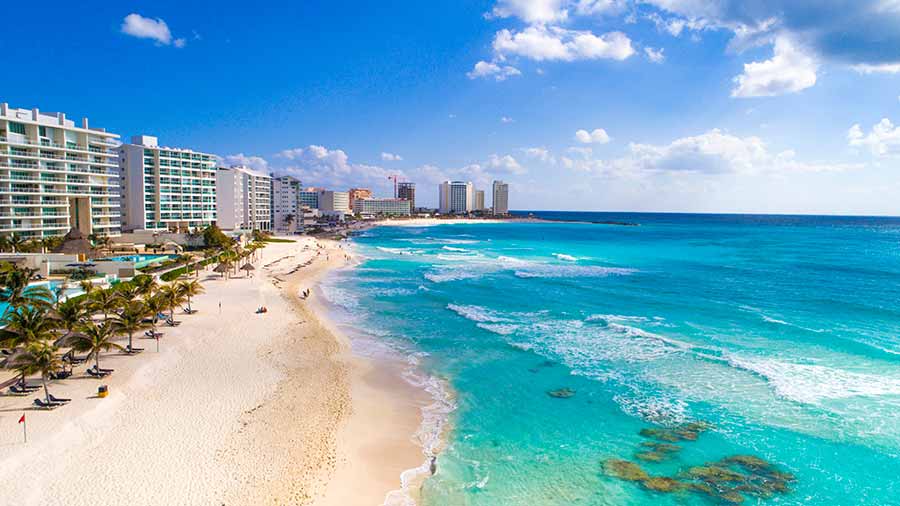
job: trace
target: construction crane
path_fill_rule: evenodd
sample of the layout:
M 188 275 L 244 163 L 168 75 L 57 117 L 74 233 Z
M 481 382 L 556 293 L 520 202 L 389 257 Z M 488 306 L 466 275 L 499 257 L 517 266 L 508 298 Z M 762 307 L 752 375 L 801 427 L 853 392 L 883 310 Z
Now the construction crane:
M 395 199 L 398 198 L 398 184 L 399 176 L 397 175 L 389 175 L 388 179 L 393 181 L 394 185 L 394 194 L 393 196 Z

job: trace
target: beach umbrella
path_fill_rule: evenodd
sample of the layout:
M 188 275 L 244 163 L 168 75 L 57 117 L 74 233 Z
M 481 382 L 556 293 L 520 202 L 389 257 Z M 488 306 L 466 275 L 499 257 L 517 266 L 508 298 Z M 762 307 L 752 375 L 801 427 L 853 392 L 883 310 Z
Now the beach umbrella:
M 255 269 L 255 267 L 249 263 L 245 263 L 240 269 L 246 271 L 251 277 L 250 271 L 256 270 Z
M 92 255 L 94 250 L 91 243 L 80 230 L 73 228 L 65 235 L 62 244 L 53 251 L 54 253 L 75 254 Z

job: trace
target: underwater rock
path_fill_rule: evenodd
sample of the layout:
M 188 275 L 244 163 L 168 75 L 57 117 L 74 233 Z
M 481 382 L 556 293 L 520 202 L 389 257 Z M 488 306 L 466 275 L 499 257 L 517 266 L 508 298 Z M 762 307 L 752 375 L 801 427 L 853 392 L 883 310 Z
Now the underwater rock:
M 641 482 L 642 486 L 650 490 L 669 493 L 681 490 L 688 488 L 686 484 L 673 478 L 667 477 L 651 477 Z
M 728 492 L 716 496 L 719 500 L 728 504 L 740 504 L 745 501 L 745 497 L 737 492 Z
M 655 451 L 644 451 L 635 453 L 635 458 L 647 462 L 661 462 L 669 458 L 669 454 L 664 453 Z
M 640 431 L 641 436 L 667 442 L 692 441 L 696 441 L 700 433 L 708 430 L 708 425 L 700 422 L 692 422 L 673 428 L 645 428 Z
M 770 470 L 772 468 L 772 464 L 758 457 L 747 455 L 736 455 L 723 459 L 723 462 L 731 464 L 736 464 L 753 473 L 757 473 Z
M 639 434 L 644 437 L 671 442 L 677 442 L 681 440 L 671 429 L 653 428 L 645 428 L 640 431 Z
M 746 481 L 746 475 L 735 471 L 729 468 L 713 464 L 712 465 L 691 467 L 687 473 L 690 477 L 707 483 L 714 486 L 720 483 L 727 482 L 738 483 Z
M 608 459 L 603 464 L 605 472 L 611 476 L 627 481 L 644 481 L 649 479 L 649 475 L 638 465 L 630 461 L 619 459 Z
M 661 453 L 668 454 L 679 452 L 682 448 L 677 445 L 665 443 L 651 442 L 643 442 L 640 446 L 651 449 L 652 451 Z
M 574 396 L 576 392 L 575 390 L 567 388 L 563 388 L 555 390 L 549 391 L 548 390 L 547 394 L 552 397 L 557 398 L 570 398 Z

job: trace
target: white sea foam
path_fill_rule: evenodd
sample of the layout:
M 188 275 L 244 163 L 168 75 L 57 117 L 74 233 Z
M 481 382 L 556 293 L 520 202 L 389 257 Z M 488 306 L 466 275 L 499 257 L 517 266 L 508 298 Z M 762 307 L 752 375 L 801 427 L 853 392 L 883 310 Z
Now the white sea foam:
M 378 246 L 376 249 L 383 252 L 398 255 L 415 255 L 422 254 L 424 251 L 411 248 L 395 248 Z
M 318 287 L 326 300 L 332 304 L 348 310 L 358 309 L 359 305 L 359 299 L 349 290 L 335 286 L 336 285 L 323 283 Z
M 639 323 L 644 323 L 651 322 L 651 320 L 645 317 L 609 314 L 593 314 L 584 319 L 587 322 L 600 322 L 604 323 L 615 322 L 620 323 L 624 322 Z M 654 322 L 661 321 L 655 319 L 652 321 Z
M 510 335 L 514 333 L 520 329 L 520 326 L 516 324 L 506 323 L 478 323 L 477 326 L 481 328 L 500 335 Z
M 620 394 L 615 396 L 614 400 L 626 414 L 640 418 L 652 423 L 666 425 L 676 425 L 686 423 L 690 418 L 688 414 L 688 404 L 683 400 L 671 397 L 661 396 L 646 396 L 637 392 L 632 395 L 626 395 Z
M 779 397 L 806 404 L 818 404 L 827 399 L 843 399 L 855 397 L 900 396 L 900 378 L 854 372 L 842 369 L 814 364 L 802 364 L 785 362 L 773 359 L 740 357 L 732 355 L 727 358 L 728 363 L 734 367 L 753 373 L 765 379 Z
M 629 275 L 636 272 L 634 269 L 598 266 L 591 266 L 543 264 L 534 264 L 525 269 L 516 270 L 515 275 L 520 278 L 564 278 L 603 277 L 621 275 Z
M 560 253 L 553 253 L 553 256 L 560 260 L 567 261 L 575 262 L 579 260 L 577 257 L 571 255 Z
M 469 320 L 482 323 L 487 322 L 495 323 L 508 322 L 511 320 L 502 316 L 501 316 L 496 312 L 481 306 L 473 305 L 466 305 L 448 304 L 446 308 L 455 312 L 459 315 Z
M 461 248 L 450 246 L 443 246 L 442 249 L 447 251 L 460 252 L 471 253 L 471 250 L 465 249 L 466 248 Z
M 459 268 L 448 268 L 448 266 L 437 266 L 436 268 L 422 275 L 423 277 L 428 280 L 435 283 L 441 283 L 460 280 L 479 278 L 482 274 L 479 272 L 471 270 Z

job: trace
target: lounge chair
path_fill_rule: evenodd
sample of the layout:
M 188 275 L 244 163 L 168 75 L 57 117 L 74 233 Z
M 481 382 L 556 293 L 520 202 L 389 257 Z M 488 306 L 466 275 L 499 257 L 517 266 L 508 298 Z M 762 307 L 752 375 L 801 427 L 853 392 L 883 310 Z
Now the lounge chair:
M 183 322 L 179 321 L 175 321 L 170 319 L 166 319 L 165 322 L 168 325 L 173 327 L 179 325 Z
M 68 398 L 58 398 L 50 394 L 49 397 L 50 401 L 56 403 L 67 403 L 72 401 L 72 399 Z
M 56 371 L 49 373 L 49 377 L 54 380 L 60 380 L 65 379 L 71 376 L 73 372 L 69 371 L 61 370 L 63 371 Z
M 148 338 L 153 339 L 155 339 L 163 336 L 163 333 L 159 332 L 154 332 L 151 330 L 147 330 L 144 335 Z
M 184 307 L 182 309 L 184 313 L 190 315 L 190 314 L 194 314 L 198 312 L 198 310 L 190 308 Z
M 128 354 L 135 354 L 140 353 L 144 351 L 144 348 L 136 348 L 129 345 L 130 346 L 126 346 L 125 352 Z
M 11 386 L 10 385 L 9 390 L 11 394 L 20 395 L 24 395 L 29 393 L 33 391 L 34 390 L 27 389 L 20 386 L 16 384 L 15 384 Z
M 50 402 L 49 403 L 44 400 L 38 398 L 34 400 L 34 404 L 38 407 L 42 409 L 46 409 L 51 410 L 63 405 L 62 403 Z
M 90 376 L 97 378 L 103 378 L 111 374 L 111 371 L 100 370 L 99 372 L 92 368 L 86 369 L 86 373 Z

